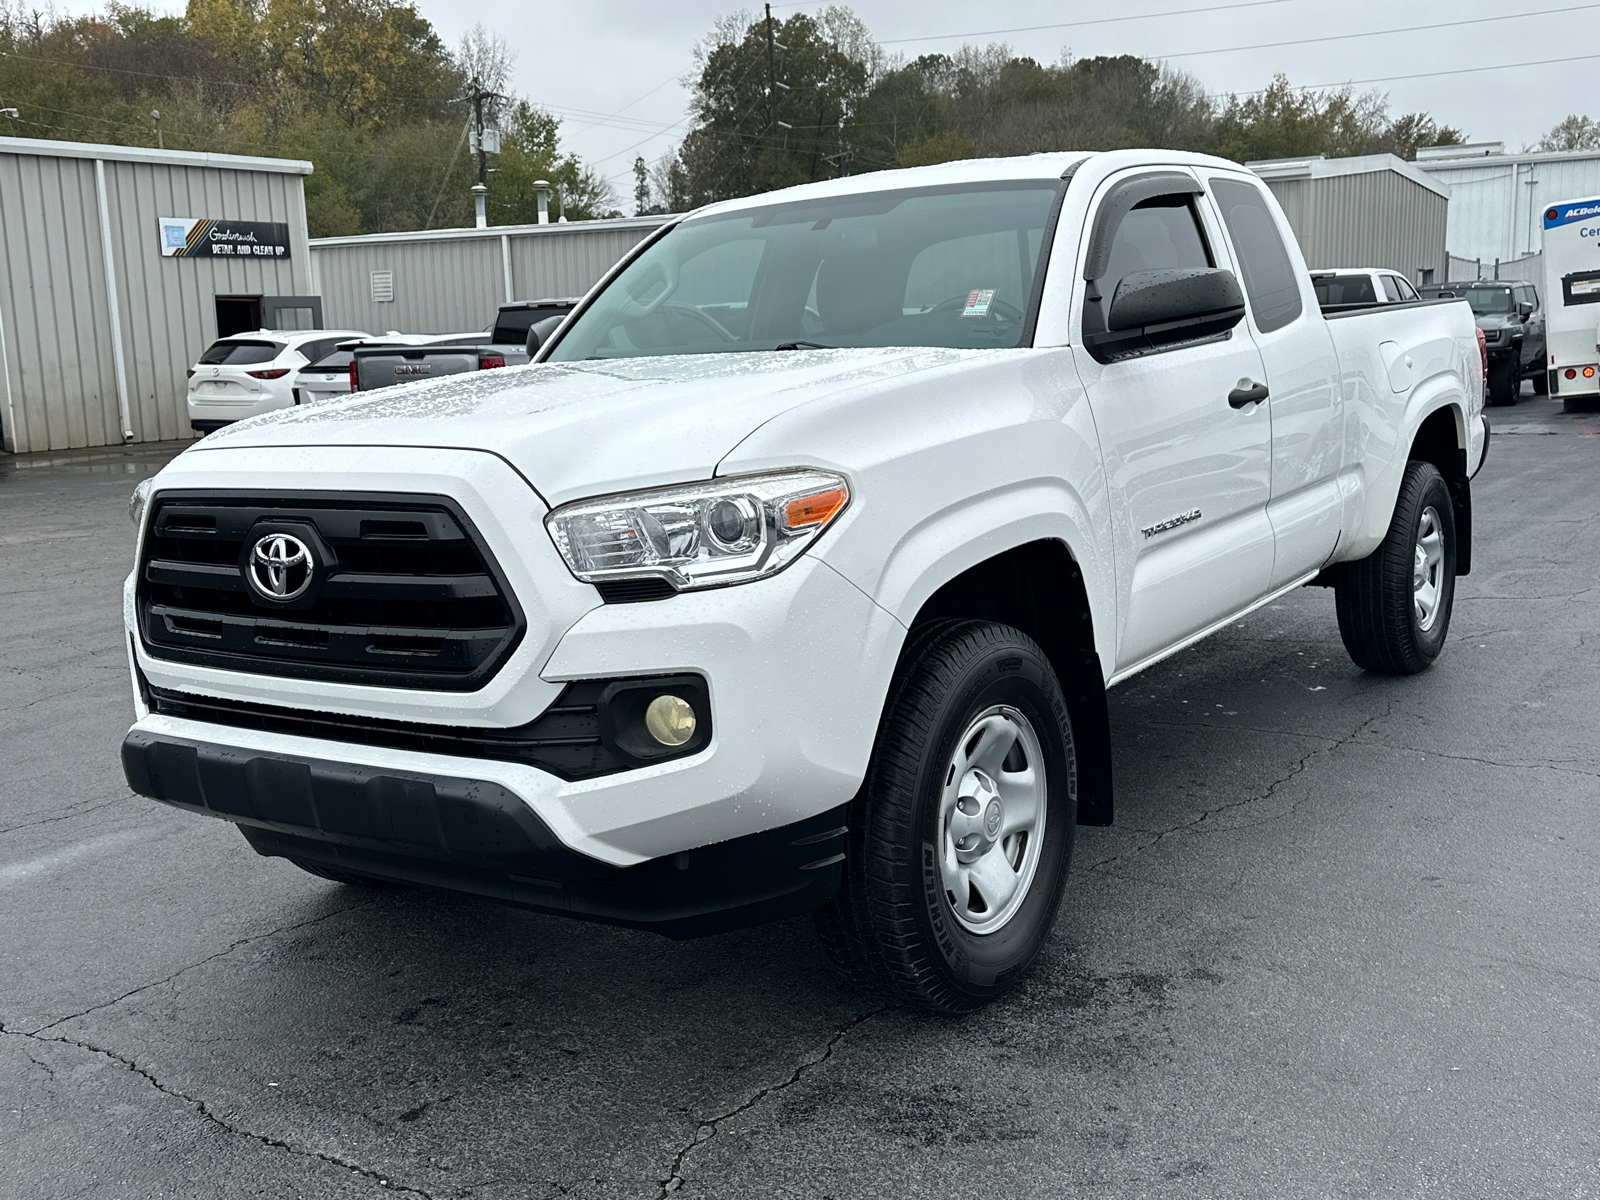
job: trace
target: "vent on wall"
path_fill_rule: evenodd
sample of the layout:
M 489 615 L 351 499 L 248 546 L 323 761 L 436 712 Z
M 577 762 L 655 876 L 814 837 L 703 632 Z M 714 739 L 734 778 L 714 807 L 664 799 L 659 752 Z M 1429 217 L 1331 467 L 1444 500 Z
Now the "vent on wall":
M 371 300 L 375 303 L 385 303 L 394 301 L 393 271 L 373 271 L 370 276 Z

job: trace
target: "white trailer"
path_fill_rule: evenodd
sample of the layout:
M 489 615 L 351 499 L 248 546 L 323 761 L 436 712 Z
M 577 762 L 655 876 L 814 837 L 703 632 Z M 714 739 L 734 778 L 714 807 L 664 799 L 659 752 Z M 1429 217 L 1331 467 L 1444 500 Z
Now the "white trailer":
M 1600 197 L 1552 203 L 1543 213 L 1543 249 L 1547 322 L 1547 348 L 1550 392 L 1561 396 L 1566 407 L 1600 396 L 1600 253 Z

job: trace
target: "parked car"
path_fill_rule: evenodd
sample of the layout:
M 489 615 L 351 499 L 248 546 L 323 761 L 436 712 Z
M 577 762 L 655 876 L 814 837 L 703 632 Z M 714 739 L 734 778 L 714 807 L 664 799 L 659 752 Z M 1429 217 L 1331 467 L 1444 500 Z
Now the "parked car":
M 207 434 L 235 421 L 296 404 L 291 376 L 305 365 L 330 353 L 341 341 L 368 336 L 358 330 L 263 331 L 220 339 L 207 348 L 188 372 L 187 407 L 192 429 Z
M 255 851 L 350 884 L 397 880 L 684 937 L 811 911 L 826 948 L 855 975 L 936 1011 L 968 1011 L 1014 986 L 1046 941 L 1063 892 L 1076 826 L 1113 819 L 1108 689 L 1304 584 L 1331 585 L 1343 644 L 1363 669 L 1421 673 L 1446 646 L 1456 577 L 1472 568 L 1471 479 L 1488 449 L 1477 334 L 1467 306 L 1451 301 L 1321 311 L 1285 215 L 1254 173 L 1220 158 L 1163 150 L 985 159 L 848 177 L 707 206 L 634 249 L 543 344 L 533 366 L 285 413 L 221 433 L 135 491 L 138 544 L 124 599 L 137 717 L 121 748 L 128 783 L 141 795 L 238 824 Z
M 1545 312 L 1537 286 L 1525 280 L 1461 282 L 1423 286 L 1419 293 L 1428 298 L 1461 298 L 1467 301 L 1484 336 L 1488 354 L 1489 404 L 1515 405 L 1523 379 L 1532 379 L 1534 394 L 1543 395 L 1548 391 Z
M 553 332 L 578 303 L 576 299 L 551 299 L 502 305 L 486 333 L 458 335 L 434 340 L 425 348 L 363 347 L 356 350 L 352 378 L 353 390 L 365 391 L 400 383 L 527 363 L 543 338 Z
M 1315 270 L 1311 272 L 1313 287 L 1319 305 L 1325 312 L 1343 305 L 1369 306 L 1376 304 L 1413 301 L 1419 298 L 1417 291 L 1403 275 L 1391 270 L 1379 268 L 1347 268 L 1334 270 Z

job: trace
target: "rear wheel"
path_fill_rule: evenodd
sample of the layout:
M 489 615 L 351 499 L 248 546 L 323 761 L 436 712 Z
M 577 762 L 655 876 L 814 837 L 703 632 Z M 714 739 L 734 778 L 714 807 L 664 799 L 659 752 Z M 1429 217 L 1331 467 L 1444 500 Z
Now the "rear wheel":
M 1388 533 L 1377 549 L 1368 558 L 1344 566 L 1335 587 L 1337 613 L 1342 640 L 1355 664 L 1371 671 L 1393 674 L 1414 674 L 1427 668 L 1443 649 L 1452 611 L 1455 580 L 1455 524 L 1449 487 L 1433 464 L 1412 460 L 1407 466 Z
M 1062 690 L 1041 648 L 1015 628 L 973 621 L 942 621 L 917 632 L 902 657 L 863 790 L 853 805 L 844 883 L 838 896 L 817 914 L 817 929 L 832 957 L 858 978 L 885 987 L 913 1005 L 942 1012 L 968 1012 L 1007 991 L 1036 957 L 1050 930 L 1066 876 L 1076 821 L 1076 757 Z
M 1542 369 L 1531 375 L 1532 389 L 1535 395 L 1542 396 L 1549 395 L 1549 373 Z

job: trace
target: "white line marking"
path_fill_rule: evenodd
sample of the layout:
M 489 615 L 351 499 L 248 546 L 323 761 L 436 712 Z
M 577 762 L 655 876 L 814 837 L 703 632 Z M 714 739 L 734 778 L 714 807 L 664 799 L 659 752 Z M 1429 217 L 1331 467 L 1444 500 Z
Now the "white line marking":
M 31 859 L 0 865 L 0 888 L 32 881 L 53 873 L 83 858 L 121 848 L 151 832 L 146 831 L 127 831 L 102 835 Z

